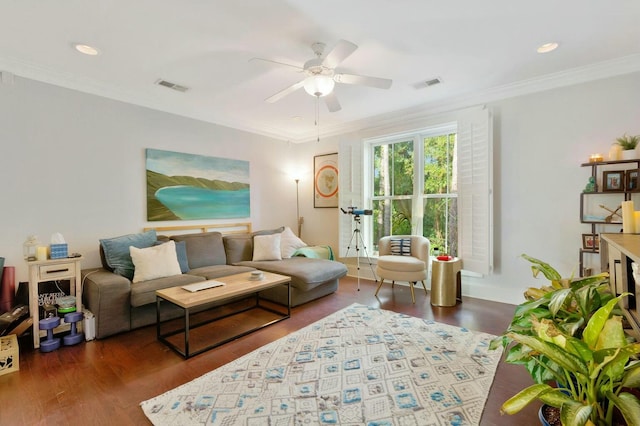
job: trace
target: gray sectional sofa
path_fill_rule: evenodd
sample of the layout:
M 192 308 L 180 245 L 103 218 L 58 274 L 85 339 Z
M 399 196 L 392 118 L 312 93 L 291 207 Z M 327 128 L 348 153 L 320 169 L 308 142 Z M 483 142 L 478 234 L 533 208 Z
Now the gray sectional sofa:
M 95 316 L 96 339 L 156 323 L 155 290 L 183 285 L 257 269 L 289 276 L 291 280 L 292 307 L 335 292 L 340 278 L 346 275 L 347 269 L 342 263 L 331 260 L 300 257 L 284 258 L 280 260 L 254 260 L 254 237 L 282 233 L 284 228 L 224 236 L 219 232 L 206 232 L 165 237 L 159 236 L 153 231 L 101 240 L 100 248 L 103 267 L 83 270 L 83 303 Z M 135 267 L 128 253 L 131 246 L 141 249 L 158 245 L 173 240 L 181 273 L 135 282 Z M 286 305 L 287 287 L 283 286 L 260 293 L 263 298 Z M 167 318 L 182 315 L 182 311 L 177 306 L 172 309 L 162 309 Z

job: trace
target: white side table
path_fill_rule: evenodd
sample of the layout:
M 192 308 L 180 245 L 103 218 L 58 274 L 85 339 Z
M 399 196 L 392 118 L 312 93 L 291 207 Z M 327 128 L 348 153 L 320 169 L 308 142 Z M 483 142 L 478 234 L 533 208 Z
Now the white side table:
M 41 261 L 27 261 L 29 270 L 29 307 L 30 315 L 33 321 L 33 328 L 32 332 L 33 336 L 34 348 L 39 348 L 41 333 L 39 327 L 39 313 L 38 296 L 39 284 L 42 282 L 71 279 L 70 291 L 76 298 L 76 311 L 82 312 L 81 264 L 82 257 L 76 257 L 74 258 L 53 259 Z M 68 324 L 64 324 L 54 330 L 54 332 L 62 331 L 70 328 Z M 41 335 L 47 335 L 44 330 Z M 82 321 L 77 325 L 82 326 Z

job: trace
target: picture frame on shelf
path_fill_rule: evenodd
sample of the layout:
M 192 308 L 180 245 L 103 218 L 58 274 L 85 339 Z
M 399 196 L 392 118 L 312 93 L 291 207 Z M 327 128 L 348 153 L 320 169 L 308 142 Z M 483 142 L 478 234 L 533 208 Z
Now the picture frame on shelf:
M 617 170 L 615 171 L 603 171 L 603 192 L 624 192 L 625 176 L 625 170 Z
M 635 192 L 640 191 L 640 169 L 631 169 L 626 171 L 625 178 L 625 187 L 626 191 L 631 192 Z
M 591 250 L 595 251 L 599 250 L 600 244 L 600 238 L 599 234 L 582 234 L 582 245 L 584 250 Z

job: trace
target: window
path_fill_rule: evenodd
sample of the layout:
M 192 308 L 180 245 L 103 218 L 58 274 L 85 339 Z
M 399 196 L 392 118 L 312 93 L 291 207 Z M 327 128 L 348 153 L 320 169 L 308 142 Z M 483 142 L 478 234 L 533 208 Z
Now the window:
M 369 147 L 371 151 L 371 185 L 367 185 L 373 211 L 372 239 L 376 250 L 375 243 L 382 237 L 388 235 L 421 234 L 430 240 L 432 248 L 438 247 L 442 252 L 457 255 L 457 205 L 455 155 L 456 129 L 453 125 L 418 133 L 410 137 L 385 139 L 371 143 Z
M 340 207 L 355 206 L 376 211 L 374 217 L 362 220 L 362 236 L 367 247 L 377 251 L 378 236 L 406 233 L 425 235 L 432 241 L 432 245 L 462 258 L 464 271 L 487 275 L 491 272 L 493 265 L 492 116 L 486 107 L 475 107 L 428 117 L 414 117 L 404 123 L 389 125 L 387 133 L 392 136 L 363 139 L 346 136 L 340 141 L 339 154 L 340 186 Z M 352 235 L 353 226 L 350 215 L 339 215 L 339 256 L 353 257 L 347 251 Z M 424 130 L 402 134 L 402 128 L 419 128 L 420 121 Z

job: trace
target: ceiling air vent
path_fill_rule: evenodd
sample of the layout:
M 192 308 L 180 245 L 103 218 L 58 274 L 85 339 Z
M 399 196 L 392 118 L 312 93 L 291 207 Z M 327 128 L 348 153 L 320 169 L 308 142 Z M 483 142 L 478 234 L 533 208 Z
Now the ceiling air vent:
M 189 88 L 188 87 L 177 84 L 161 79 L 159 79 L 154 83 L 180 92 L 185 92 L 189 90 Z
M 440 78 L 435 78 L 425 81 L 425 85 L 426 87 L 430 87 L 441 83 L 441 82 Z
M 438 77 L 437 77 L 427 80 L 422 80 L 412 85 L 416 89 L 422 89 L 431 87 L 442 83 L 442 80 Z

